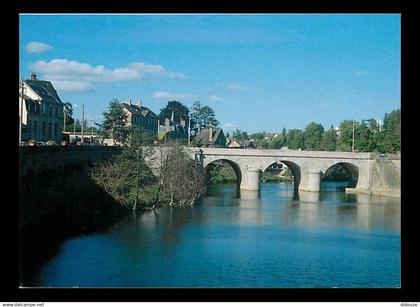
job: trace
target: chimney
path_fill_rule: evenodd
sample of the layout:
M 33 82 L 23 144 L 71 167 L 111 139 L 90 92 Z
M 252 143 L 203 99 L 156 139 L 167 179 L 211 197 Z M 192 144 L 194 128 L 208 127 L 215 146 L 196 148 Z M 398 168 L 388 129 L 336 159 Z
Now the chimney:
M 213 129 L 211 126 L 209 129 L 209 141 L 213 141 Z
M 170 120 L 167 118 L 165 118 L 165 131 L 168 132 L 170 127 Z
M 36 74 L 37 73 L 33 72 L 31 74 L 31 80 L 38 80 L 36 78 Z
M 131 107 L 131 97 L 128 102 L 128 103 Z
M 140 109 L 142 105 L 142 101 L 140 100 L 138 100 L 136 104 Z

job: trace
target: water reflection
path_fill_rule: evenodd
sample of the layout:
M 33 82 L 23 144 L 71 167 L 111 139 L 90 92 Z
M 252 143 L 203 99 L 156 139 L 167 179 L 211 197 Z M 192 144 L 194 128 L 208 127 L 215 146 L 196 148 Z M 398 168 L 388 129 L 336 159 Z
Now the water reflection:
M 361 194 L 346 194 L 342 191 L 326 190 L 319 192 L 299 192 L 297 197 L 292 184 L 264 183 L 260 192 L 252 191 L 241 191 L 239 199 L 234 183 L 210 187 L 210 194 L 194 207 L 176 208 L 162 208 L 142 213 L 134 213 L 125 220 L 115 225 L 105 233 L 72 240 L 65 244 L 60 254 L 43 269 L 42 285 L 51 286 L 131 286 L 164 287 L 200 286 L 205 287 L 357 287 L 379 286 L 394 287 L 399 284 L 400 230 L 400 200 Z M 81 262 L 89 266 L 88 273 L 79 266 Z
M 239 195 L 241 199 L 254 200 L 260 199 L 260 191 L 253 191 L 245 190 L 241 190 Z

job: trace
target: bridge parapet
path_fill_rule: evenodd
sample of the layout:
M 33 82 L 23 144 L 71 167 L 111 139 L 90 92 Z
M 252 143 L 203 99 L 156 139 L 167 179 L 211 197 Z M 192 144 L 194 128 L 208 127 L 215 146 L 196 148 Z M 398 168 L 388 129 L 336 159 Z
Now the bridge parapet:
M 88 162 L 95 163 L 112 157 L 121 153 L 121 148 L 112 146 L 46 146 L 38 147 L 26 146 L 19 148 L 19 156 L 21 176 L 25 176 L 29 170 L 38 173 L 50 169 L 54 169 L 80 162 Z
M 247 149 L 225 148 L 207 148 L 191 147 L 187 150 L 194 151 L 203 150 L 204 154 L 216 155 L 233 156 L 245 156 L 249 157 L 253 156 L 258 157 L 288 157 L 309 158 L 330 159 L 328 158 L 337 159 L 374 159 L 374 153 L 368 152 L 349 152 L 327 151 L 307 151 L 293 150 L 271 149 Z

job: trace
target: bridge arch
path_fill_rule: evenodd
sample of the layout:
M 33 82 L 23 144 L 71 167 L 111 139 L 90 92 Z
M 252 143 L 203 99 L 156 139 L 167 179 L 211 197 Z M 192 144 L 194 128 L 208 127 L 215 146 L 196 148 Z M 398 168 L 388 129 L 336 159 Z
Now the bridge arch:
M 232 168 L 236 175 L 237 181 L 237 187 L 239 191 L 242 179 L 242 174 L 240 166 L 235 162 L 231 160 L 221 158 L 223 159 L 216 159 L 206 164 L 204 168 L 207 175 L 209 172 L 209 170 L 211 166 L 218 162 L 222 162 L 226 163 Z
M 294 189 L 297 190 L 298 190 L 301 179 L 301 169 L 299 165 L 294 162 L 288 160 L 284 160 L 280 159 L 280 160 L 273 161 L 271 162 L 267 165 L 262 168 L 262 172 L 263 172 L 268 169 L 268 168 L 274 164 L 279 163 L 285 164 L 291 171 L 293 176 L 294 182 Z
M 348 187 L 353 188 L 357 186 L 359 178 L 359 167 L 354 164 L 346 162 L 339 162 L 331 165 L 324 171 L 322 175 L 323 179 L 326 175 L 331 175 L 328 173 L 332 171 L 334 167 L 336 168 L 337 166 L 343 169 L 349 176 L 349 182 Z

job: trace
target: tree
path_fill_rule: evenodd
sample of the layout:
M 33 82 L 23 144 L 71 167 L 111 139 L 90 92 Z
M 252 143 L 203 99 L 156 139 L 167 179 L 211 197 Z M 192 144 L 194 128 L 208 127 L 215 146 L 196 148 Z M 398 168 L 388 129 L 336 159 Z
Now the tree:
M 275 136 L 271 141 L 268 146 L 268 148 L 275 149 L 281 149 L 287 142 L 287 135 L 286 130 L 287 129 L 283 128 L 282 133 Z
M 201 109 L 201 113 L 203 128 L 216 127 L 219 125 L 219 121 L 216 119 L 214 110 L 210 107 L 206 105 Z
M 322 125 L 314 122 L 311 122 L 311 123 L 307 125 L 303 133 L 304 137 L 305 148 L 308 150 L 320 150 L 324 131 L 324 129 Z
M 287 147 L 290 149 L 297 149 L 304 148 L 305 142 L 304 136 L 303 132 L 299 129 L 290 129 L 287 134 Z
M 388 114 L 386 113 L 384 117 L 382 135 L 383 133 L 382 146 L 385 151 L 391 153 L 395 153 L 400 151 L 401 147 L 400 143 L 401 123 L 400 113 L 400 109 L 397 109 Z
M 174 101 L 168 101 L 167 105 L 166 107 L 161 109 L 159 115 L 160 120 L 161 118 L 161 122 L 165 118 L 171 118 L 173 113 L 174 122 L 180 123 L 180 118 L 182 118 L 188 121 L 189 113 L 189 108 L 184 105 L 181 102 L 173 100 Z
M 332 125 L 327 131 L 324 131 L 324 132 L 321 143 L 321 150 L 330 151 L 335 151 L 337 146 L 337 135 L 335 130 Z
M 70 131 L 70 128 L 74 121 L 73 116 L 73 106 L 70 102 L 69 102 L 64 103 L 63 113 L 64 111 L 65 122 L 64 120 L 65 127 L 64 127 L 66 131 Z
M 198 130 L 198 128 L 203 126 L 203 121 L 201 111 L 201 104 L 199 100 L 198 100 L 194 102 L 191 112 L 190 111 L 191 117 L 191 127 L 195 129 L 193 130 Z
M 206 181 L 203 168 L 199 165 L 187 155 L 182 147 L 177 143 L 175 143 L 170 146 L 169 151 L 165 156 L 163 160 L 162 174 L 161 174 L 163 190 L 169 200 L 169 206 L 178 206 L 193 205 L 197 199 L 205 193 L 206 189 Z
M 124 110 L 123 105 L 116 99 L 114 99 L 109 103 L 108 112 L 103 112 L 104 119 L 103 124 L 103 128 L 116 142 L 120 142 L 125 143 L 127 140 L 129 134 L 129 130 L 127 126 L 127 116 Z
M 355 150 L 362 152 L 368 152 L 373 150 L 372 135 L 373 134 L 369 128 L 368 123 L 364 120 L 363 119 L 361 123 L 355 123 Z
M 200 101 L 199 101 L 194 102 L 191 112 L 192 126 L 193 128 L 194 126 L 194 130 L 198 130 L 198 128 L 203 128 L 216 127 L 219 125 L 219 121 L 216 119 L 214 110 L 209 106 L 208 105 L 202 106 L 201 105 Z
M 345 120 L 340 123 L 339 127 L 340 133 L 338 139 L 337 146 L 337 150 L 342 151 L 351 151 L 352 149 L 353 135 L 353 120 Z
M 247 132 L 239 130 L 241 129 L 236 129 L 232 134 L 233 138 L 237 140 L 248 140 L 249 138 L 248 134 L 247 133 Z
M 151 189 L 149 188 L 158 182 L 156 177 L 146 165 L 145 156 L 149 153 L 144 150 L 140 143 L 136 143 L 135 146 L 125 146 L 123 149 L 121 154 L 109 161 L 102 162 L 94 167 L 91 175 L 94 181 L 108 193 L 117 201 L 128 209 L 132 209 L 134 204 L 136 203 L 137 191 L 139 190 Z

